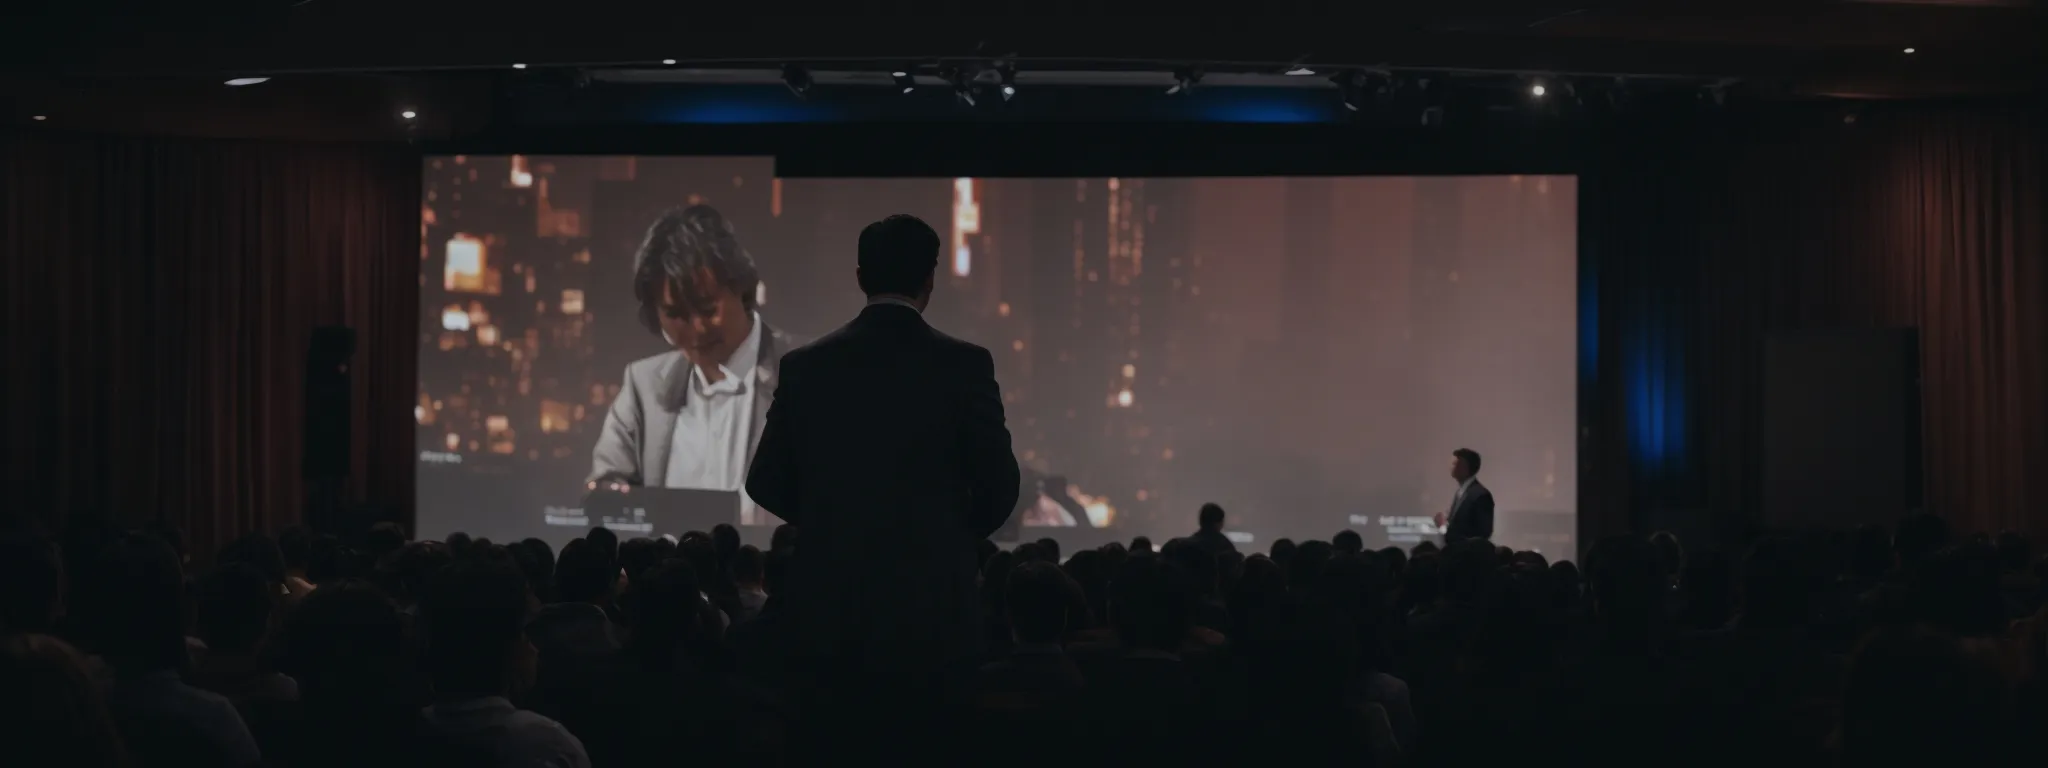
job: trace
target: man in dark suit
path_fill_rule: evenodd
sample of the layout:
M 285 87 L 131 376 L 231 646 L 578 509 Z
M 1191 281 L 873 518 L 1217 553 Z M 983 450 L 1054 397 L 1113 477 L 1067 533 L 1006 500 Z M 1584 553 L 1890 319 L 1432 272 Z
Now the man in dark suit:
M 828 674 L 854 672 L 870 685 L 880 679 L 904 694 L 964 676 L 979 657 L 983 626 L 978 611 L 976 544 L 998 529 L 1015 508 L 1021 483 L 989 351 L 938 332 L 921 317 L 932 293 L 941 240 L 927 223 L 899 214 L 867 226 L 859 237 L 857 277 L 869 303 L 856 319 L 840 329 L 783 357 L 779 387 L 745 486 L 756 504 L 803 530 L 803 544 L 789 566 L 786 609 L 796 654 L 825 666 Z
M 1489 540 L 1494 529 L 1494 501 L 1490 492 L 1476 477 L 1482 462 L 1480 454 L 1468 448 L 1460 448 L 1453 452 L 1450 476 L 1459 483 L 1447 513 L 1439 514 L 1435 522 L 1444 530 L 1446 546 L 1470 539 Z

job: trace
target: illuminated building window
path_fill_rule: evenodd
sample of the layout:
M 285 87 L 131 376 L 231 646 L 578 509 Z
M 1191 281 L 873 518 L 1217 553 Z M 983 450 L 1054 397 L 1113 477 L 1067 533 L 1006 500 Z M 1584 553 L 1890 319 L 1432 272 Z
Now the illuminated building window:
M 568 432 L 574 423 L 577 407 L 569 403 L 551 400 L 543 400 L 540 409 L 540 430 L 544 433 Z
M 534 293 L 537 289 L 537 279 L 536 274 L 532 272 L 528 272 L 525 276 L 525 288 L 527 293 Z
M 481 345 L 489 346 L 499 343 L 499 332 L 497 326 L 488 324 L 476 326 L 477 341 Z
M 471 326 L 484 324 L 490 322 L 491 317 L 488 311 L 481 302 L 473 301 L 469 303 L 468 316 Z
M 466 234 L 458 233 L 447 242 L 444 272 L 444 290 L 478 293 L 485 292 L 485 269 L 487 256 L 484 241 Z
M 1133 392 L 1127 388 L 1118 392 L 1116 396 L 1116 400 L 1118 407 L 1128 408 L 1134 403 L 1134 397 Z
M 471 327 L 469 316 L 460 306 L 451 305 L 444 310 L 442 317 L 443 328 L 452 331 L 466 331 Z
M 528 170 L 526 158 L 521 155 L 512 155 L 511 160 L 511 168 L 509 181 L 512 187 L 525 188 L 532 186 L 534 179 L 533 174 Z
M 446 434 L 444 442 L 448 450 L 453 451 L 458 450 L 461 445 L 461 438 L 455 433 L 451 432 Z
M 584 291 L 577 289 L 563 289 L 559 307 L 562 313 L 570 315 L 582 314 L 584 310 Z
M 488 432 L 495 433 L 505 432 L 509 427 L 509 418 L 503 415 L 493 415 L 486 418 L 486 426 Z
M 1135 377 L 1135 366 L 1131 364 L 1125 364 L 1122 368 L 1122 375 L 1126 378 L 1131 378 Z
M 1024 342 L 1021 340 L 1014 340 L 1012 346 L 1013 351 L 1017 351 L 1021 352 L 1024 348 Z
M 1005 302 L 998 305 L 997 312 L 1000 317 L 1008 317 L 1011 313 L 1011 306 Z
M 956 276 L 967 277 L 971 270 L 972 251 L 969 245 L 969 236 L 980 232 L 979 215 L 979 205 L 975 198 L 975 181 L 971 178 L 957 178 L 955 182 L 955 195 L 953 207 L 953 271 Z

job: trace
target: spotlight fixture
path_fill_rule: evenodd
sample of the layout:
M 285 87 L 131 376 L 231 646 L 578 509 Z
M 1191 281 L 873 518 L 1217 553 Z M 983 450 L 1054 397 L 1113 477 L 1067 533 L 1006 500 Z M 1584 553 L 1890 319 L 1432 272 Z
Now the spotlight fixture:
M 664 59 L 660 62 L 666 66 L 673 66 L 677 63 L 677 59 L 669 58 L 668 59 Z
M 916 87 L 916 82 L 909 67 L 904 67 L 896 70 L 891 73 L 892 78 L 901 93 L 907 94 L 913 92 Z
M 523 70 L 527 68 L 527 65 L 524 63 L 513 63 L 511 66 L 512 69 L 519 70 Z
M 807 98 L 814 84 L 813 80 L 809 72 L 801 66 L 792 64 L 783 66 L 782 77 L 785 84 L 793 94 L 799 98 Z
M 1017 90 L 1015 82 L 1015 64 L 1007 60 L 998 64 L 998 71 L 1000 82 L 1000 92 L 1005 102 L 1012 99 L 1016 94 Z
M 407 109 L 400 113 L 401 118 L 408 120 L 413 120 L 419 115 L 415 110 Z
M 1203 73 L 1199 68 L 1184 67 L 1175 71 L 1176 84 L 1167 90 L 1168 95 L 1184 94 L 1192 90 L 1201 80 Z
M 1364 83 L 1365 77 L 1361 72 L 1343 71 L 1333 75 L 1329 78 L 1338 88 L 1340 101 L 1345 109 L 1355 112 L 1360 111 L 1365 104 Z
M 1530 95 L 1536 98 L 1542 98 L 1547 94 L 1548 90 L 1541 81 L 1537 81 L 1530 86 L 1529 91 Z
M 46 115 L 33 115 L 32 119 L 39 122 L 48 120 Z
M 249 86 L 261 84 L 271 79 L 267 77 L 240 77 L 231 79 L 225 81 L 225 85 L 233 87 Z
M 1916 53 L 1916 48 L 1912 47 L 1905 47 L 1902 52 L 1909 55 Z
M 976 106 L 976 100 L 973 92 L 974 88 L 974 76 L 964 69 L 956 67 L 950 70 L 947 76 L 957 99 L 969 107 Z

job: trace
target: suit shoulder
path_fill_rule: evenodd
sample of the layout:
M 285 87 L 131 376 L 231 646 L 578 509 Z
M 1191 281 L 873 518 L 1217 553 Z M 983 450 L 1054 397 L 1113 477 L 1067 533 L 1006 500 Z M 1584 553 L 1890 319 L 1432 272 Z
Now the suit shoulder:
M 658 381 L 668 368 L 677 362 L 682 356 L 682 352 L 672 350 L 636 360 L 628 364 L 626 368 L 628 382 L 636 381 L 651 382 Z
M 973 360 L 986 357 L 992 357 L 991 353 L 984 347 L 949 335 L 934 328 L 932 332 L 933 337 L 941 347 L 965 360 Z

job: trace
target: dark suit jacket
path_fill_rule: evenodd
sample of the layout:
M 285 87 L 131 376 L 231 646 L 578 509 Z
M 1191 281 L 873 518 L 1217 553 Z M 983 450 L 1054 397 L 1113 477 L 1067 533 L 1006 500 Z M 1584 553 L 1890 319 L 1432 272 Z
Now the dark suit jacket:
M 999 528 L 1015 507 L 1021 484 L 989 351 L 938 333 L 909 307 L 873 303 L 845 327 L 783 357 L 778 392 L 749 474 L 747 490 L 757 504 L 803 530 L 803 544 L 791 562 L 786 590 L 791 634 L 801 655 L 849 661 L 869 674 L 915 673 L 974 659 L 981 645 L 975 545 Z
M 1490 540 L 1494 527 L 1494 501 L 1489 490 L 1475 478 L 1462 497 L 1448 513 L 1446 524 L 1445 543 L 1450 544 L 1469 539 Z

